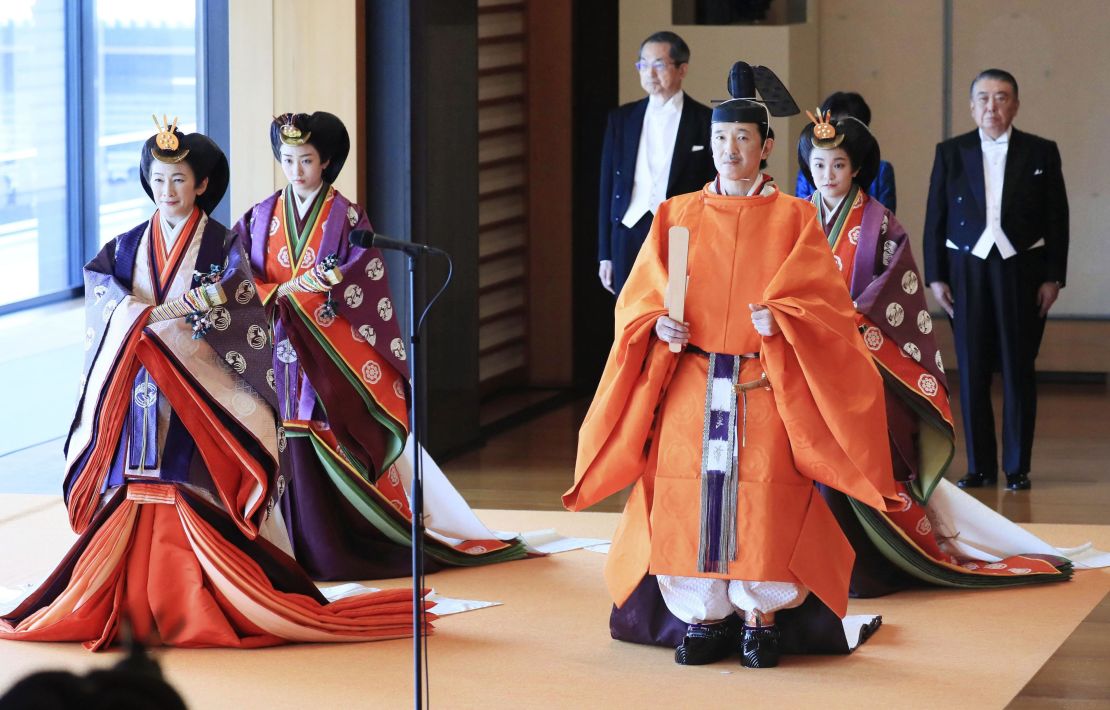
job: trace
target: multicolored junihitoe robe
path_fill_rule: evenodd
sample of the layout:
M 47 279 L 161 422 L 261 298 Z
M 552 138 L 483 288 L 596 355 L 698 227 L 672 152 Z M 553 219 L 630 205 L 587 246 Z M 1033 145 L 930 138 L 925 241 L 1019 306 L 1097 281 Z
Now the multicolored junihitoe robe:
M 48 641 L 83 641 L 91 650 L 110 645 L 124 622 L 146 643 L 191 647 L 258 647 L 290 642 L 357 641 L 410 636 L 411 591 L 403 589 L 357 594 L 330 604 L 292 557 L 281 513 L 283 488 L 278 470 L 279 442 L 269 330 L 240 238 L 196 209 L 173 245 L 164 244 L 158 215 L 108 243 L 86 267 L 86 353 L 82 392 L 67 444 L 67 463 L 64 491 L 71 524 L 80 537 L 50 577 L 0 618 L 0 638 Z M 181 317 L 147 325 L 151 308 L 178 298 L 215 270 L 228 302 L 209 311 L 206 337 L 193 339 L 193 326 Z
M 350 232 L 371 227 L 365 212 L 327 183 L 300 215 L 290 186 L 252 207 L 235 226 L 250 256 L 257 290 L 271 317 L 275 343 L 272 364 L 281 423 L 281 470 L 288 492 L 281 503 L 296 559 L 317 579 L 367 579 L 400 576 L 409 572 L 411 559 L 410 511 L 407 491 L 412 469 L 412 446 L 408 439 L 408 361 L 381 251 L 351 246 Z M 523 542 L 513 536 L 497 535 L 484 526 L 430 458 L 424 455 L 427 572 L 447 566 L 469 566 L 521 558 L 527 554 Z M 312 269 L 321 259 L 334 255 L 343 279 L 329 294 L 301 292 L 278 297 L 278 286 Z

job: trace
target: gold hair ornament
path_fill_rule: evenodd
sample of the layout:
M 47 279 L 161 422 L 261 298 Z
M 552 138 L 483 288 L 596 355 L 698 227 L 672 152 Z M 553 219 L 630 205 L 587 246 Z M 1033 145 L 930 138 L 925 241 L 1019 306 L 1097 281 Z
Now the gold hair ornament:
M 806 113 L 814 125 L 811 140 L 813 147 L 821 149 L 832 149 L 838 147 L 844 140 L 844 133 L 838 134 L 835 126 L 830 122 L 831 111 L 822 112 L 818 107 L 816 116 L 807 109 Z
M 176 133 L 178 117 L 175 118 L 171 125 L 164 113 L 161 124 L 156 115 L 152 113 L 152 118 L 158 131 L 155 137 L 155 146 L 151 150 L 152 157 L 163 163 L 175 164 L 181 161 L 189 154 L 189 149 L 180 150 L 180 141 Z
M 311 132 L 307 132 L 303 131 L 294 124 L 294 113 L 288 113 L 281 117 L 274 117 L 274 121 L 282 121 L 279 130 L 279 136 L 282 143 L 286 145 L 299 146 L 307 142 L 311 136 Z

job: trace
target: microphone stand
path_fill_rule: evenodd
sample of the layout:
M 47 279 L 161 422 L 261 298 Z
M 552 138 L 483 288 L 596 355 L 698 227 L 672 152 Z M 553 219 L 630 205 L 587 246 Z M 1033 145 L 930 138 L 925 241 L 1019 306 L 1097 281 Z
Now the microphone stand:
M 423 623 L 425 614 L 423 588 L 424 562 L 423 489 L 423 423 L 424 383 L 417 367 L 421 361 L 419 323 L 416 317 L 416 253 L 406 250 L 408 265 L 408 325 L 410 340 L 409 359 L 412 400 L 410 407 L 410 422 L 414 453 L 413 474 L 410 494 L 413 596 L 412 624 L 413 635 L 414 689 L 414 709 L 419 710 L 423 707 Z
M 422 418 L 424 414 L 424 379 L 420 373 L 421 356 L 420 323 L 416 318 L 416 253 L 405 249 L 405 255 L 408 259 L 408 376 L 412 384 L 413 399 L 408 411 L 413 440 L 413 478 L 412 489 L 408 495 L 408 507 L 412 511 L 413 631 L 413 709 L 422 710 L 424 699 L 424 514 L 424 428 Z
M 419 368 L 422 361 L 420 330 L 430 309 L 446 289 L 453 275 L 453 263 L 448 252 L 422 244 L 401 241 L 376 234 L 371 230 L 355 230 L 350 236 L 351 244 L 358 247 L 400 250 L 408 258 L 408 302 L 407 323 L 409 334 L 408 362 L 412 397 L 409 408 L 410 432 L 413 443 L 413 474 L 410 494 L 412 559 L 412 620 L 414 687 L 414 708 L 422 710 L 424 697 L 424 657 L 427 648 L 423 637 L 425 613 L 424 582 L 424 559 L 425 543 L 423 517 L 424 513 L 423 468 L 426 390 Z M 416 283 L 416 268 L 417 258 L 426 254 L 442 255 L 447 261 L 447 275 L 443 283 L 417 318 Z
M 413 475 L 410 494 L 413 591 L 413 615 L 412 622 L 413 638 L 414 708 L 420 710 L 423 706 L 423 682 L 425 643 L 422 633 L 425 615 L 424 582 L 424 559 L 425 543 L 423 517 L 424 500 L 423 483 L 423 461 L 425 420 L 426 388 L 419 369 L 422 359 L 420 332 L 424 317 L 449 284 L 454 268 L 449 254 L 433 247 L 402 248 L 408 259 L 408 322 L 410 345 L 408 356 L 412 394 L 410 409 L 410 428 L 414 450 Z M 444 256 L 448 263 L 448 273 L 444 283 L 425 307 L 419 318 L 416 317 L 416 264 L 418 256 L 432 253 Z

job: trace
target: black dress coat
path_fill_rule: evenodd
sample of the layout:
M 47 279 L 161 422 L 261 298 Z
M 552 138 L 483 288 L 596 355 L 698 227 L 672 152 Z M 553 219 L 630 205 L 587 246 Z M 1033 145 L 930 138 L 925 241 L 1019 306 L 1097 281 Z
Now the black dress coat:
M 647 230 L 631 235 L 621 222 L 631 200 L 640 137 L 649 99 L 645 98 L 610 111 L 604 140 L 600 179 L 598 261 L 613 260 L 614 286 L 618 292 L 631 268 Z M 666 192 L 666 198 L 699 190 L 716 175 L 709 138 L 712 110 L 684 94 Z

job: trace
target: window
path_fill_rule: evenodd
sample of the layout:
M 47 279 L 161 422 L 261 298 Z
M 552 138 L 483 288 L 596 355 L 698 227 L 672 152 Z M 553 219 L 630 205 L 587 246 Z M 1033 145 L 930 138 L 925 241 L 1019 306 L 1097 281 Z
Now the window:
M 139 158 L 141 145 L 156 131 L 151 113 L 156 113 L 159 120 L 178 118 L 178 127 L 184 132 L 196 132 L 198 110 L 197 71 L 196 8 L 186 3 L 170 5 L 146 0 L 97 0 L 95 23 L 95 70 L 86 76 L 92 80 L 91 92 L 96 106 L 96 148 L 94 166 L 97 190 L 99 246 L 150 217 L 152 206 L 139 181 Z
M 189 133 L 206 124 L 205 113 L 226 122 L 226 103 L 201 92 L 226 91 L 226 65 L 208 67 L 202 60 L 206 41 L 226 42 L 227 6 L 225 0 L 199 0 L 168 5 L 144 0 L 2 0 L 0 8 L 0 314 L 73 295 L 81 287 L 81 267 L 106 242 L 148 218 L 153 208 L 138 179 L 140 147 L 155 130 L 152 114 L 178 119 L 179 128 Z M 208 47 L 224 54 L 227 47 Z
M 65 64 L 65 0 L 7 0 L 0 4 L 0 127 L 0 239 L 0 307 L 68 287 L 71 283 L 67 242 L 67 142 Z

